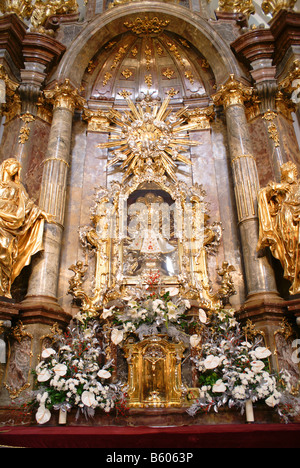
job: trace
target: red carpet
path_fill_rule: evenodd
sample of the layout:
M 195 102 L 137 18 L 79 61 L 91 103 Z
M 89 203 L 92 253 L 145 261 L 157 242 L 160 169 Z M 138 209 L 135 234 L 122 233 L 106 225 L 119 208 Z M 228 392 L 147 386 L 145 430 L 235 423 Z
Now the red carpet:
M 76 426 L 55 427 L 29 426 L 0 427 L 0 446 L 31 448 L 106 448 L 125 449 L 129 448 L 140 449 L 147 449 L 164 448 L 172 449 L 223 448 L 300 448 L 300 424 L 274 424 L 230 425 L 210 425 L 154 428 L 155 427 L 122 427 L 108 426 L 104 427 Z

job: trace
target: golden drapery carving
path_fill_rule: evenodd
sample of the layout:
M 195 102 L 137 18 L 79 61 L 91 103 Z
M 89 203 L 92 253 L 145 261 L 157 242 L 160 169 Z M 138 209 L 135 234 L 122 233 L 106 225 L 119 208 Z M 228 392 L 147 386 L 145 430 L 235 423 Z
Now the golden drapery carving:
M 0 295 L 7 297 L 11 297 L 10 291 L 12 283 L 20 273 L 24 266 L 28 265 L 32 256 L 42 249 L 42 242 L 44 219 L 50 221 L 50 217 L 39 208 L 29 197 L 24 187 L 20 181 L 21 164 L 15 159 L 11 158 L 4 161 L 0 167 Z
M 290 294 L 294 295 L 300 293 L 300 283 L 299 234 L 300 212 L 300 197 L 298 175 L 297 169 L 295 164 L 291 162 L 287 162 L 281 166 L 281 183 L 272 182 L 260 191 L 258 200 L 259 206 L 259 226 L 260 230 L 257 251 L 269 246 L 273 256 L 280 261 L 284 271 L 284 277 L 292 283 L 290 290 Z

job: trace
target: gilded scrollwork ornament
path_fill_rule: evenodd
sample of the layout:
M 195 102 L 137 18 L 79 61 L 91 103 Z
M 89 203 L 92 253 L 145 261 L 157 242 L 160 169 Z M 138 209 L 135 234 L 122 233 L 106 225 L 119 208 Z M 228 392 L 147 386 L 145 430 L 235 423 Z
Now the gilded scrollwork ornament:
M 236 290 L 234 284 L 232 276 L 232 272 L 234 272 L 236 268 L 227 261 L 222 262 L 222 267 L 217 269 L 217 273 L 221 278 L 221 286 L 218 291 L 217 295 L 221 300 L 224 306 L 227 305 L 231 296 L 236 294 Z
M 26 112 L 26 113 L 20 116 L 20 118 L 24 123 L 25 124 L 21 127 L 19 135 L 19 142 L 20 144 L 24 144 L 29 138 L 30 131 L 30 127 L 29 124 L 35 120 L 35 117 L 31 114 L 28 112 Z
M 274 146 L 279 148 L 280 144 L 278 129 L 276 125 L 275 121 L 277 117 L 277 113 L 269 110 L 262 117 L 267 123 L 268 121 L 268 130 L 269 138 L 273 140 L 274 142 Z
M 167 20 L 162 20 L 157 17 L 151 18 L 146 16 L 143 18 L 138 17 L 132 21 L 125 22 L 124 25 L 131 31 L 137 35 L 141 35 L 158 34 L 162 32 L 168 25 L 171 22 Z
M 277 97 L 277 105 L 278 109 L 291 120 L 292 120 L 291 114 L 295 112 L 299 106 L 300 101 L 299 97 L 300 91 L 300 60 L 295 60 L 292 65 L 291 69 L 285 78 L 279 83 Z
M 87 270 L 87 266 L 81 261 L 77 261 L 76 264 L 70 266 L 69 270 L 73 271 L 74 275 L 69 281 L 69 288 L 68 293 L 72 295 L 75 303 L 79 304 L 80 308 L 80 312 L 77 314 L 76 318 L 80 321 L 84 322 L 88 318 L 98 316 L 97 308 L 94 303 L 93 298 L 85 290 L 83 285 L 84 279 L 85 274 Z

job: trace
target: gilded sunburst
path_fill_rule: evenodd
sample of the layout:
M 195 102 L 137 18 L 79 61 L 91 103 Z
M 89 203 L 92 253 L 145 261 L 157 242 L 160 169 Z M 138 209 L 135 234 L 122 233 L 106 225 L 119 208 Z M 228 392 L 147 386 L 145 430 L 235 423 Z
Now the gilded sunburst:
M 111 135 L 109 142 L 98 145 L 98 147 L 112 149 L 112 157 L 107 166 L 121 165 L 121 169 L 124 173 L 123 181 L 132 175 L 139 175 L 147 171 L 160 175 L 167 174 L 172 180 L 176 180 L 177 163 L 191 165 L 190 159 L 184 155 L 188 147 L 199 145 L 197 141 L 190 140 L 187 131 L 197 128 L 195 123 L 187 123 L 183 116 L 186 111 L 186 107 L 174 113 L 169 107 L 170 98 L 169 95 L 161 105 L 151 100 L 135 104 L 127 97 L 128 110 L 121 112 L 111 109 L 110 120 L 114 125 L 109 128 Z

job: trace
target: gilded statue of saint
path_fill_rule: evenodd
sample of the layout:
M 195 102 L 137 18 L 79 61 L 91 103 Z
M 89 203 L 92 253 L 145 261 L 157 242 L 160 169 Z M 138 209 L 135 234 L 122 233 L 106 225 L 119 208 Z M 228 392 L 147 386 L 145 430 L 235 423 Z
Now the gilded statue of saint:
M 29 265 L 32 255 L 42 250 L 43 231 L 45 218 L 48 222 L 52 221 L 51 216 L 43 212 L 29 197 L 25 189 L 20 180 L 21 165 L 16 159 L 11 158 L 4 161 L 0 167 L 0 296 L 11 298 L 11 286 L 15 279 L 20 273 L 24 266 Z
M 260 191 L 258 200 L 259 208 L 259 239 L 257 249 L 258 251 L 265 247 L 270 247 L 272 255 L 280 261 L 284 271 L 284 277 L 291 282 L 290 294 L 294 295 L 300 293 L 300 262 L 299 251 L 300 197 L 300 188 L 297 169 L 295 164 L 291 162 L 287 162 L 281 166 L 281 183 L 276 183 L 272 182 Z

